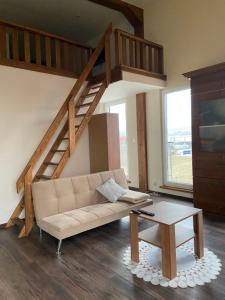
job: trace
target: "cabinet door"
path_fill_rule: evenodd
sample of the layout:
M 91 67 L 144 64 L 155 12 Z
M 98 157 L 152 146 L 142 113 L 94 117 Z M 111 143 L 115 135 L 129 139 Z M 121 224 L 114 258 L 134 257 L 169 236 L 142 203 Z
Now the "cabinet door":
M 195 207 L 201 208 L 205 211 L 212 212 L 225 215 L 225 180 L 215 179 L 202 178 L 198 177 L 194 177 L 194 201 Z
M 194 176 L 214 178 L 225 178 L 225 89 L 220 91 L 213 91 L 203 94 L 198 94 L 192 95 L 192 132 L 193 154 L 193 172 Z

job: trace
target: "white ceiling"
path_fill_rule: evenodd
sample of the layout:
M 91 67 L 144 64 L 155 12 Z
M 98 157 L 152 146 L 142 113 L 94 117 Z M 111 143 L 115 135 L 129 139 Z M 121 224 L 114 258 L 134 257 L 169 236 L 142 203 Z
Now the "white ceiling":
M 148 92 L 159 87 L 154 86 L 149 84 L 145 84 L 137 82 L 134 82 L 122 80 L 116 82 L 109 85 L 102 98 L 101 99 L 101 103 L 105 103 L 116 100 L 125 99 L 131 96 L 135 95 L 139 93 Z
M 116 11 L 88 1 L 86 0 L 12 0 L 0 0 L 0 19 L 2 20 L 11 21 L 19 24 L 28 26 L 75 40 L 75 41 L 88 44 L 88 41 L 93 39 L 104 31 L 109 23 L 109 22 L 113 22 L 114 26 L 127 21 L 123 15 Z M 129 0 L 126 2 L 140 2 L 133 0 Z

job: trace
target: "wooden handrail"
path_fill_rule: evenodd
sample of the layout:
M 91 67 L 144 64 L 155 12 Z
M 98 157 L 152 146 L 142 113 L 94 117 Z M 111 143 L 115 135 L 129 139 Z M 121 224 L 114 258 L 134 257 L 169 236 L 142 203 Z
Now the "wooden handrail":
M 159 44 L 152 42 L 143 38 L 141 38 L 132 34 L 119 29 L 115 29 L 115 33 L 116 31 L 117 33 L 126 37 L 130 39 L 134 39 L 133 40 L 141 42 L 151 46 L 152 47 L 160 48 L 163 49 L 163 46 Z
M 17 188 L 17 192 L 20 192 L 24 185 L 24 179 L 26 175 L 30 168 L 34 168 L 35 165 L 39 160 L 46 148 L 48 144 L 58 128 L 65 115 L 68 111 L 69 102 L 74 104 L 74 100 L 78 93 L 90 74 L 102 50 L 105 46 L 109 52 L 108 48 L 106 45 L 110 35 L 112 31 L 112 24 L 110 24 L 101 39 L 98 45 L 95 50 L 92 54 L 86 66 L 81 74 L 79 78 L 74 85 L 69 94 L 46 133 L 26 166 L 19 177 L 16 184 Z M 108 66 L 106 70 L 106 78 L 110 78 L 109 72 L 112 73 Z M 71 148 L 72 151 L 73 145 L 72 143 Z M 107 65 L 110 66 L 109 62 Z
M 92 50 L 92 48 L 86 45 L 81 44 L 74 41 L 70 39 L 69 39 L 56 35 L 43 31 L 26 26 L 20 25 L 13 22 L 3 21 L 5 20 L 0 20 L 0 24 L 8 27 L 12 27 L 17 29 L 19 30 L 28 31 L 35 34 L 35 33 L 38 34 L 54 39 L 61 40 L 61 41 L 69 43 L 74 45 L 80 48 L 83 48 L 88 50 Z

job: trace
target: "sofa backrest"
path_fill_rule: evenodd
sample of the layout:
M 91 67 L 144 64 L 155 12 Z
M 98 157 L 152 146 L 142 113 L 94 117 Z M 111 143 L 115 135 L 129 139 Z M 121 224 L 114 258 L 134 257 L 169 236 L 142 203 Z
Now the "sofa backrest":
M 98 192 L 97 193 L 96 188 L 110 178 L 113 178 L 118 184 L 127 189 L 128 188 L 127 183 L 126 177 L 123 169 L 117 169 L 119 170 L 107 171 L 88 175 L 65 178 L 61 178 L 53 180 L 44 181 L 36 182 L 32 184 L 32 192 L 34 205 L 35 215 L 36 219 L 39 220 L 49 216 L 94 204 L 105 202 L 105 198 Z

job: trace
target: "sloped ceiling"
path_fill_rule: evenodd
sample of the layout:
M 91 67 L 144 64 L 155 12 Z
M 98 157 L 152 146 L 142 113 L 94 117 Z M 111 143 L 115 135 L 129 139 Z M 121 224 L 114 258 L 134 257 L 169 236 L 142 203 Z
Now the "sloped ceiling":
M 0 19 L 39 29 L 44 31 L 63 36 L 81 43 L 86 44 L 96 36 L 99 36 L 106 28 L 109 22 L 113 22 L 114 26 L 125 22 L 130 26 L 128 22 L 122 14 L 116 11 L 85 0 L 11 0 L 0 0 Z

